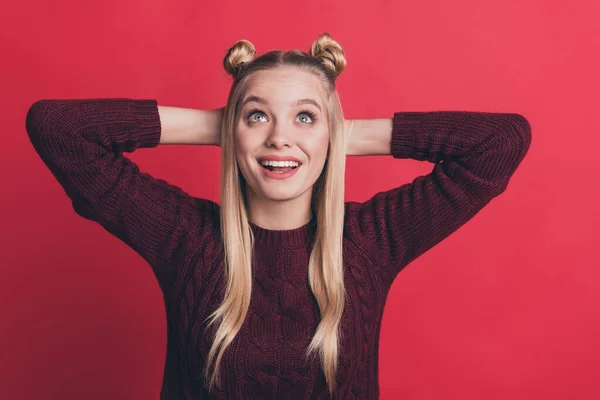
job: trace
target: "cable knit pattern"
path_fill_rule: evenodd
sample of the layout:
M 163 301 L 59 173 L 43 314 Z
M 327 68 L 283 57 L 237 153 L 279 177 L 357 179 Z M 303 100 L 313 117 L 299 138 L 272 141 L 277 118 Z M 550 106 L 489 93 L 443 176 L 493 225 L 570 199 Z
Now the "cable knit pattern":
M 36 151 L 63 188 L 78 215 L 96 222 L 129 246 L 148 262 L 161 287 L 167 312 L 167 351 L 160 399 L 330 399 L 318 357 L 307 363 L 304 355 L 319 322 L 318 307 L 308 283 L 308 262 L 316 227 L 315 219 L 300 228 L 284 231 L 267 230 L 251 223 L 255 238 L 252 296 L 248 315 L 237 337 L 224 355 L 221 365 L 223 384 L 208 394 L 201 374 L 214 332 L 206 328 L 205 318 L 217 307 L 224 295 L 223 248 L 220 238 L 219 204 L 191 196 L 180 188 L 141 171 L 124 153 L 141 148 L 151 148 L 159 145 L 161 130 L 157 101 L 121 98 L 100 99 L 39 100 L 31 105 L 26 117 L 26 130 Z M 346 202 L 343 257 L 347 299 L 341 326 L 337 399 L 378 399 L 378 346 L 381 320 L 388 291 L 398 273 L 409 263 L 462 226 L 495 197 L 502 193 L 531 145 L 531 129 L 527 120 L 519 114 L 457 111 L 432 111 L 428 112 L 398 112 L 393 115 L 392 150 L 393 158 L 411 158 L 434 163 L 432 172 L 393 189 L 377 193 L 365 202 Z

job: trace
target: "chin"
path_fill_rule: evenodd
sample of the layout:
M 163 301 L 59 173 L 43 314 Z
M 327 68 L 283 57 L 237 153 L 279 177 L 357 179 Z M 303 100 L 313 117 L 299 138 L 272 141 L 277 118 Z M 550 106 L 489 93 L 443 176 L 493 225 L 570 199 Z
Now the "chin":
M 262 195 L 266 198 L 270 200 L 277 201 L 284 201 L 293 199 L 297 197 L 297 191 L 293 190 L 286 189 L 276 190 L 278 189 L 269 188 L 269 189 L 262 191 Z

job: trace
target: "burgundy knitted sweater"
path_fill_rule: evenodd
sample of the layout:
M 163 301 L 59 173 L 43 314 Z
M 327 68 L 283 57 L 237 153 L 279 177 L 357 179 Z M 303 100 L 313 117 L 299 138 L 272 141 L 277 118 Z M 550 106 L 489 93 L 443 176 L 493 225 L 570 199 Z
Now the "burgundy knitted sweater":
M 161 399 L 329 399 L 329 393 L 317 356 L 312 363 L 304 362 L 304 354 L 319 321 L 319 312 L 308 283 L 307 268 L 316 220 L 294 230 L 268 230 L 252 224 L 255 240 L 251 305 L 243 326 L 223 358 L 220 371 L 224 384 L 208 394 L 202 378 L 202 369 L 211 344 L 213 329 L 207 335 L 205 318 L 216 309 L 224 294 L 223 249 L 219 231 L 219 205 L 212 201 L 191 196 L 182 189 L 141 171 L 124 153 L 158 146 L 161 134 L 157 100 L 112 98 L 102 99 L 38 100 L 30 107 L 26 117 L 26 130 L 36 151 L 66 192 L 77 215 L 96 222 L 128 245 L 148 262 L 162 290 L 167 314 L 168 340 Z M 342 322 L 336 397 L 340 399 L 378 399 L 378 338 L 386 298 L 393 280 L 406 265 L 458 229 L 505 189 L 531 144 L 531 124 L 520 114 L 456 111 L 394 112 L 391 156 L 433 162 L 432 172 L 388 191 L 379 192 L 364 202 L 346 202 L 343 246 L 344 272 L 347 296 Z

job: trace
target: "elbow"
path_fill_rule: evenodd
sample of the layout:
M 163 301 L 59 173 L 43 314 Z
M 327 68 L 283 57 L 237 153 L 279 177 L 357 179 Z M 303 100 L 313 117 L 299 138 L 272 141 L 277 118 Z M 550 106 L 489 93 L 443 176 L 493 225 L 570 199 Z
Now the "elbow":
M 30 107 L 27 112 L 25 120 L 26 130 L 30 138 L 32 138 L 41 134 L 45 131 L 46 123 L 47 118 L 55 107 L 54 100 L 36 100 Z
M 528 151 L 531 145 L 531 126 L 529 122 L 523 115 L 517 114 L 510 114 L 509 125 L 509 130 L 512 135 L 514 139 L 515 145 L 520 158 L 522 159 Z
M 499 172 L 497 176 L 499 183 L 496 188 L 495 195 L 502 193 L 506 188 L 509 181 L 525 157 L 531 145 L 531 128 L 530 124 L 526 118 L 519 114 L 503 114 L 502 123 L 498 126 L 502 127 L 499 131 L 497 144 L 501 149 L 498 154 L 499 155 L 498 164 L 502 166 L 497 172 Z
M 55 133 L 63 130 L 56 126 L 61 123 L 62 118 L 57 111 L 60 107 L 60 100 L 44 100 L 36 100 L 28 109 L 25 120 L 26 130 L 29 139 L 35 150 L 45 161 L 49 160 L 51 151 L 49 150 L 53 145 L 54 140 L 51 136 Z

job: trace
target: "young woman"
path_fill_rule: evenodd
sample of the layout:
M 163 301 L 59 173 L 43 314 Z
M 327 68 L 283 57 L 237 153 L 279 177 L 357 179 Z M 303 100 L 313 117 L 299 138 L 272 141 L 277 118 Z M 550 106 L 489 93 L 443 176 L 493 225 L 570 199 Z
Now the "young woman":
M 391 119 L 345 120 L 334 83 L 346 64 L 342 47 L 327 34 L 322 34 L 307 53 L 298 50 L 269 52 L 258 57 L 251 43 L 241 39 L 227 53 L 223 66 L 234 78 L 225 109 L 197 110 L 158 106 L 156 100 L 123 99 L 39 100 L 31 106 L 26 119 L 27 131 L 36 151 L 65 190 L 78 215 L 97 222 L 140 254 L 150 264 L 163 292 L 167 313 L 168 345 L 161 399 L 330 399 L 378 399 L 378 343 L 381 318 L 390 284 L 406 265 L 458 229 L 504 190 L 531 144 L 531 130 L 528 121 L 520 114 L 456 111 L 396 112 Z M 181 189 L 144 172 L 122 153 L 173 143 L 215 145 L 222 147 L 221 204 L 191 196 Z M 391 190 L 378 193 L 365 202 L 344 202 L 344 179 L 346 155 L 383 155 L 433 162 L 433 172 Z

